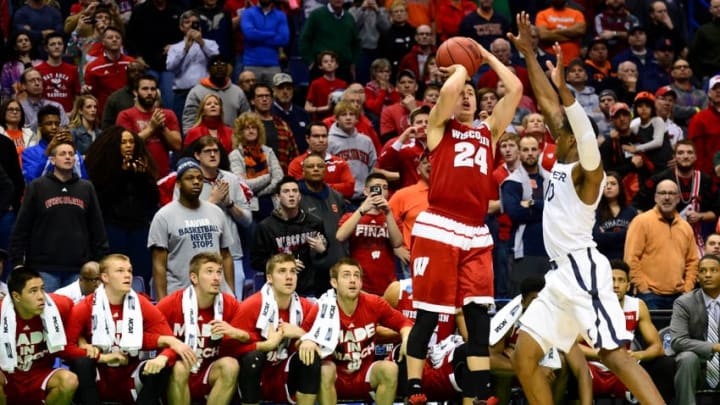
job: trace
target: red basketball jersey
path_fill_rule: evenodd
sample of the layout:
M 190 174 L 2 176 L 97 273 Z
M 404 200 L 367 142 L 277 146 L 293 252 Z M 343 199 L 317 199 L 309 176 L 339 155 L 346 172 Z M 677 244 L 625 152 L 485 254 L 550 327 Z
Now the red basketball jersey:
M 484 224 L 484 218 L 487 212 L 489 199 L 497 199 L 497 185 L 492 174 L 494 164 L 490 129 L 482 122 L 478 128 L 469 127 L 452 118 L 446 125 L 442 139 L 430 155 L 431 166 L 429 200 L 429 211 L 471 226 L 479 226 Z
M 404 279 L 399 281 L 400 285 L 400 291 L 397 308 L 403 315 L 414 322 L 417 312 L 413 306 L 412 283 L 412 279 Z M 438 322 L 428 345 L 431 346 L 442 341 L 455 332 L 456 327 L 454 314 L 448 314 L 440 313 L 438 316 Z

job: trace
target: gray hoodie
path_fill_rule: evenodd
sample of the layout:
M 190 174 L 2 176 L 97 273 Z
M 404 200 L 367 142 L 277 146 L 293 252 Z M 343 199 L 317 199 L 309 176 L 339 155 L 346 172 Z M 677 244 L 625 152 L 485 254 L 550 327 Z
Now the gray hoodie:
M 372 140 L 367 135 L 360 133 L 355 129 L 348 133 L 339 128 L 337 122 L 332 125 L 329 131 L 329 143 L 327 152 L 341 157 L 347 161 L 355 180 L 353 199 L 362 198 L 364 189 L 365 180 L 376 164 L 377 156 Z

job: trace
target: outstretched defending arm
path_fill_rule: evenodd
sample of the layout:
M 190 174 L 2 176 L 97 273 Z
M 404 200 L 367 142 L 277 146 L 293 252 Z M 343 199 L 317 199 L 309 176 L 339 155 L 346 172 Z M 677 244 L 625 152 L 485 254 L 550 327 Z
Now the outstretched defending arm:
M 551 72 L 551 76 L 557 88 L 571 128 L 575 137 L 578 151 L 578 156 L 580 164 L 586 172 L 591 172 L 597 170 L 601 165 L 601 156 L 595 134 L 590 121 L 582 106 L 578 103 L 567 85 L 565 79 L 563 63 L 563 55 L 560 46 L 556 43 L 553 48 L 557 56 L 557 66 L 553 66 L 551 62 L 546 62 Z
M 553 66 L 551 62 L 547 63 L 553 82 L 558 89 L 567 117 L 570 127 L 574 134 L 579 164 L 573 168 L 573 179 L 578 196 L 585 204 L 592 204 L 596 202 L 601 192 L 601 187 L 604 177 L 604 172 L 599 149 L 593 128 L 584 110 L 576 100 L 567 86 L 564 73 L 563 56 L 560 46 L 556 43 L 553 48 L 557 56 L 557 66 Z
M 555 140 L 560 134 L 560 129 L 563 125 L 563 113 L 558 98 L 557 94 L 537 59 L 534 48 L 531 42 L 531 25 L 529 15 L 523 11 L 516 16 L 518 28 L 518 36 L 508 33 L 508 37 L 525 59 L 531 85 L 540 109 L 550 130 L 551 135 Z

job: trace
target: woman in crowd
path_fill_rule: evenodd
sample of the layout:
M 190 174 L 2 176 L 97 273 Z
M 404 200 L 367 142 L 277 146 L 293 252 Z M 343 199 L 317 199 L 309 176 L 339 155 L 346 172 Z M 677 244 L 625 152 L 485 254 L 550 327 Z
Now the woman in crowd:
M 143 277 L 146 284 L 149 282 L 152 271 L 151 260 L 147 245 L 149 226 L 158 204 L 158 192 L 155 180 L 157 172 L 154 162 L 143 141 L 135 134 L 119 126 L 111 126 L 103 131 L 87 152 L 86 165 L 89 177 L 95 188 L 103 215 L 110 248 L 112 252 L 125 254 L 131 258 L 135 274 Z
M 8 45 L 5 54 L 8 58 L 6 62 L 2 67 L 0 75 L 0 101 L 6 101 L 14 96 L 19 92 L 17 87 L 19 83 L 22 72 L 26 69 L 37 65 L 42 62 L 35 55 L 34 45 L 28 32 L 24 31 L 19 31 L 8 41 Z
M 21 157 L 23 150 L 38 143 L 39 136 L 30 129 L 25 127 L 25 114 L 19 102 L 13 99 L 9 99 L 0 105 L 0 135 L 9 137 L 15 144 L 20 165 L 22 165 Z
M 381 58 L 373 61 L 370 67 L 370 72 L 371 80 L 365 85 L 365 102 L 364 107 L 367 112 L 379 118 L 383 107 L 400 101 L 400 94 L 390 82 L 390 77 L 392 69 L 389 59 Z
M 188 130 L 183 143 L 185 148 L 203 136 L 209 135 L 217 139 L 224 148 L 226 153 L 232 152 L 232 142 L 233 132 L 232 128 L 224 124 L 223 119 L 223 107 L 221 98 L 216 94 L 210 93 L 203 98 L 199 106 L 194 126 Z
M 597 249 L 611 260 L 616 259 L 623 259 L 624 255 L 624 247 L 627 230 L 632 219 L 637 215 L 637 211 L 629 205 L 623 185 L 621 176 L 616 172 L 609 171 L 606 176 L 606 185 L 597 209 L 596 221 L 593 232 L 593 237 L 597 244 Z
M 75 144 L 77 148 L 78 153 L 85 156 L 90 146 L 95 140 L 99 131 L 99 126 L 100 122 L 97 115 L 98 102 L 94 96 L 87 94 L 76 96 L 70 119 L 69 127 Z
M 255 195 L 250 202 L 255 221 L 258 222 L 269 215 L 274 208 L 272 198 L 276 187 L 283 176 L 283 172 L 278 160 L 272 149 L 265 145 L 266 136 L 264 126 L 259 116 L 251 112 L 247 112 L 240 115 L 234 122 L 233 139 L 234 150 L 229 154 L 230 166 L 232 172 L 244 179 Z
M 440 71 L 437 63 L 435 54 L 432 54 L 427 57 L 423 69 L 423 75 L 421 83 L 423 88 L 428 85 L 433 84 L 433 85 L 442 86 L 443 81 L 443 77 Z

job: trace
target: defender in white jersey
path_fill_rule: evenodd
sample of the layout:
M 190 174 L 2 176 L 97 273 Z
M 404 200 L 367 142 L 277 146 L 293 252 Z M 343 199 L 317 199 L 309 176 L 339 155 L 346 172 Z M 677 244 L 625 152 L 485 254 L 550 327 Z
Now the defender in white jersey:
M 513 358 L 513 366 L 521 383 L 525 394 L 531 404 L 552 404 L 550 387 L 538 368 L 538 361 L 552 345 L 566 352 L 578 350 L 574 339 L 580 334 L 594 347 L 598 349 L 601 361 L 611 369 L 643 404 L 664 404 L 663 400 L 649 376 L 626 352 L 623 344 L 633 336 L 626 331 L 624 315 L 613 290 L 611 270 L 608 260 L 596 250 L 592 235 L 596 208 L 606 181 L 599 150 L 591 124 L 582 107 L 575 100 L 565 81 L 561 47 L 556 43 L 553 48 L 557 56 L 557 67 L 548 62 L 552 80 L 557 88 L 564 108 L 560 108 L 557 95 L 537 61 L 530 39 L 530 23 L 528 15 L 524 12 L 517 16 L 519 36 L 509 35 L 516 47 L 525 57 L 534 93 L 557 145 L 556 155 L 557 159 L 545 195 L 543 226 L 546 249 L 555 266 L 546 276 L 546 286 L 528 308 L 521 319 L 521 329 Z

